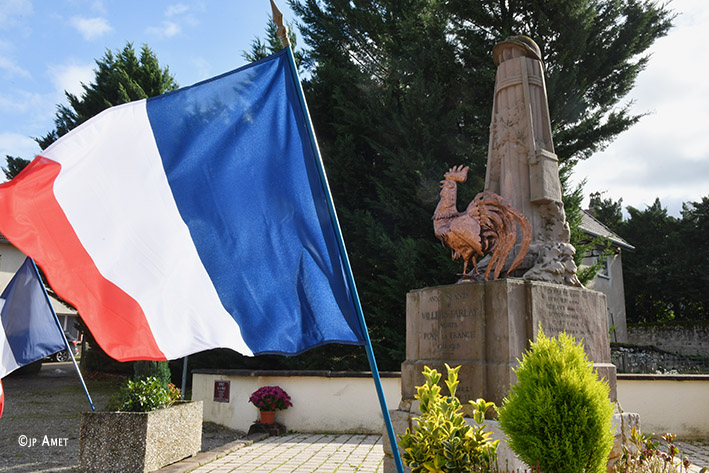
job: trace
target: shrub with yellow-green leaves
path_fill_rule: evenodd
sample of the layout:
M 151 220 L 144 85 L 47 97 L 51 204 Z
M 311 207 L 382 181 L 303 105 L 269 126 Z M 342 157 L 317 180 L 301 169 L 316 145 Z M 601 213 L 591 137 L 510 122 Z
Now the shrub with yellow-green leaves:
M 608 456 L 613 445 L 614 437 L 612 426 L 613 406 L 609 399 L 609 387 L 606 381 L 600 381 L 581 344 L 577 344 L 572 336 L 562 333 L 556 337 L 546 337 L 540 328 L 537 340 L 523 356 L 518 367 L 514 371 L 518 380 L 498 410 L 501 429 L 507 434 L 510 448 L 526 463 L 531 466 L 539 465 L 541 473 L 605 473 Z
M 400 446 L 404 449 L 403 460 L 406 466 L 411 467 L 413 473 L 435 472 L 452 473 L 487 471 L 495 464 L 498 441 L 490 439 L 491 433 L 485 431 L 485 412 L 495 405 L 482 399 L 469 402 L 475 407 L 474 418 L 475 426 L 468 425 L 462 414 L 462 406 L 455 394 L 458 384 L 458 372 L 461 367 L 451 368 L 446 364 L 448 375 L 446 382 L 450 396 L 443 396 L 438 385 L 442 375 L 434 369 L 424 368 L 423 374 L 426 381 L 424 385 L 417 387 L 415 398 L 419 400 L 421 415 L 413 420 L 417 423 L 413 430 L 409 429 L 400 438 Z

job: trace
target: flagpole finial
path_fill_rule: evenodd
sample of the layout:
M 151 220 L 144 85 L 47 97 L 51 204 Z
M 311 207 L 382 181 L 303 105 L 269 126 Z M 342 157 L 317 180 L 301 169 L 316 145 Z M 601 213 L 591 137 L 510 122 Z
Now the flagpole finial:
M 290 40 L 288 36 L 288 28 L 284 25 L 283 20 L 283 15 L 274 1 L 275 0 L 270 0 L 272 11 L 273 20 L 277 27 L 277 34 L 280 40 L 283 47 L 291 46 Z

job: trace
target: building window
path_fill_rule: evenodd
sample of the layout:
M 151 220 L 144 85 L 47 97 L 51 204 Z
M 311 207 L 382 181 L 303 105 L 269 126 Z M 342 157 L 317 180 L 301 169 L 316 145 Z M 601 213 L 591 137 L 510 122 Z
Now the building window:
M 610 269 L 610 262 L 611 256 L 606 256 L 602 258 L 601 267 L 597 274 L 597 276 L 605 279 L 610 280 L 611 276 Z M 598 260 L 601 257 L 597 257 L 597 262 Z

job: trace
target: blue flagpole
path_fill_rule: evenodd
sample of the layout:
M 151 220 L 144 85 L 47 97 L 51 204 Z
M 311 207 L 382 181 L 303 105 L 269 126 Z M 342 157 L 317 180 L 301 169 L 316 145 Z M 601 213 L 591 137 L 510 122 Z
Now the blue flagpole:
M 29 258 L 32 264 L 45 296 L 45 299 L 50 309 L 57 327 L 65 343 L 66 348 L 71 357 L 73 363 L 88 400 L 92 411 L 95 411 L 95 408 L 85 383 L 75 359 L 73 352 L 67 340 L 56 313 L 52 305 L 45 287 L 43 283 L 37 267 L 33 259 Z
M 318 163 L 318 169 L 327 200 L 328 207 L 337 239 L 340 252 L 346 272 L 350 288 L 353 294 L 356 310 L 365 341 L 365 348 L 386 427 L 398 473 L 404 473 L 403 465 L 398 451 L 398 445 L 389 413 L 380 378 L 379 372 L 367 328 L 352 271 L 339 224 L 328 182 L 324 171 L 324 167 L 315 135 L 297 70 L 293 53 L 291 48 L 287 46 L 289 61 L 304 114 L 312 148 Z

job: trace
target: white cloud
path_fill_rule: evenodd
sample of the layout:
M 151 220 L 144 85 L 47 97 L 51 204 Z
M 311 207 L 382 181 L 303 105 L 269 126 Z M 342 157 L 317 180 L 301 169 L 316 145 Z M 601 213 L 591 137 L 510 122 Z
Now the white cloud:
M 163 39 L 170 38 L 176 36 L 182 32 L 184 26 L 193 27 L 199 23 L 189 12 L 192 8 L 183 3 L 177 3 L 169 6 L 165 11 L 164 15 L 166 19 L 158 26 L 153 26 L 146 28 L 145 32 L 150 35 Z
M 61 101 L 64 102 L 64 91 L 66 91 L 80 97 L 83 91 L 81 84 L 89 84 L 94 78 L 95 74 L 93 70 L 93 65 L 63 64 L 65 65 L 53 65 L 48 67 L 50 78 L 55 87 L 56 94 L 61 97 Z
M 197 73 L 198 80 L 205 80 L 215 75 L 211 71 L 211 66 L 209 62 L 205 58 L 201 57 L 196 57 L 191 60 L 194 69 Z
M 646 70 L 641 72 L 631 96 L 635 101 L 633 108 L 634 113 L 651 113 L 624 133 L 604 151 L 579 164 L 574 170 L 575 182 L 587 177 L 586 194 L 597 191 L 607 191 L 605 196 L 617 200 L 623 197 L 623 204 L 643 209 L 658 197 L 672 215 L 678 216 L 682 202 L 697 201 L 709 194 L 709 135 L 706 131 L 709 115 L 706 99 L 709 95 L 709 69 L 704 44 L 704 33 L 709 26 L 709 11 L 705 7 L 704 0 L 675 0 L 669 6 L 680 14 L 668 35 L 656 41 L 651 50 L 652 55 Z
M 13 61 L 6 57 L 0 56 L 0 71 L 4 71 L 6 75 L 11 78 L 16 77 L 21 77 L 30 78 L 31 76 L 29 72 L 18 65 Z
M 187 5 L 180 3 L 169 6 L 165 13 L 165 16 L 169 18 L 170 17 L 174 16 L 179 15 L 188 11 L 190 9 Z
M 98 38 L 109 32 L 113 31 L 113 29 L 105 18 L 98 17 L 94 18 L 72 17 L 69 23 L 88 41 Z
M 146 28 L 146 33 L 156 36 L 159 38 L 168 38 L 173 37 L 180 33 L 181 29 L 177 23 L 170 21 L 163 21 L 160 26 L 150 27 Z
M 9 155 L 16 157 L 32 160 L 36 154 L 40 152 L 40 149 L 36 142 L 30 137 L 15 133 L 0 133 L 0 165 L 5 165 L 5 156 Z
M 33 7 L 30 0 L 0 0 L 0 30 L 9 28 L 16 25 L 23 18 L 33 14 Z

